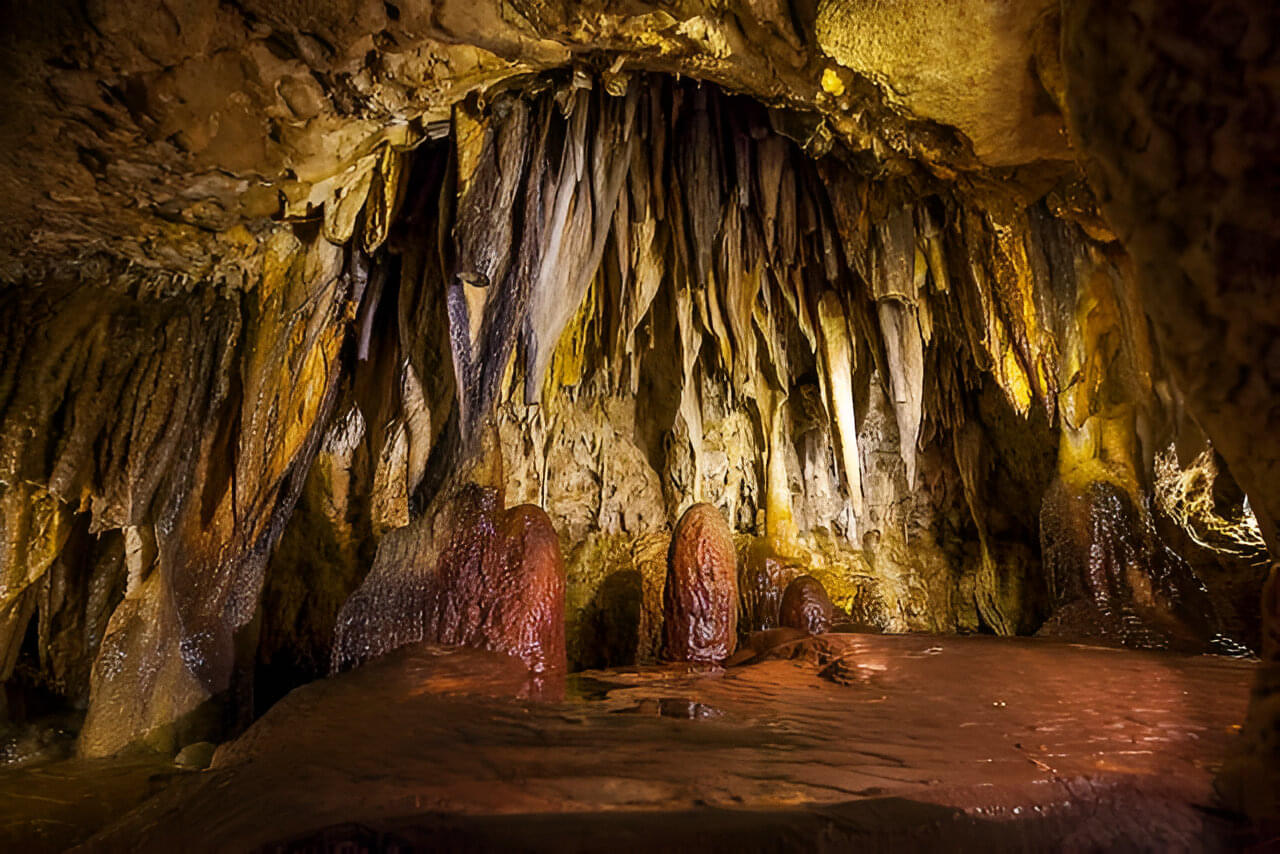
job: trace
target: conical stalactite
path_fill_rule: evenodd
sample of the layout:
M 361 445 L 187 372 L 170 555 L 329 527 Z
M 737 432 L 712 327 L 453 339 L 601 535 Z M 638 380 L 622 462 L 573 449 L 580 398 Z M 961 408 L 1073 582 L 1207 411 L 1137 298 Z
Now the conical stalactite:
M 910 208 L 904 208 L 889 216 L 883 224 L 877 226 L 871 282 L 885 348 L 890 383 L 908 486 L 914 486 L 916 466 L 916 450 L 922 417 L 924 370 L 913 216 Z
M 633 78 L 624 95 L 607 95 L 576 77 L 557 96 L 545 168 L 533 170 L 511 197 L 543 195 L 542 244 L 520 348 L 524 356 L 493 398 L 496 403 L 520 384 L 538 409 L 501 417 L 537 459 L 520 494 L 556 512 L 565 500 L 594 502 L 581 514 L 607 529 L 603 480 L 590 492 L 562 493 L 552 464 L 559 431 L 616 392 L 638 388 L 646 359 L 673 361 L 672 435 L 657 449 L 658 475 L 676 489 L 666 500 L 666 518 L 697 500 L 722 498 L 727 514 L 758 520 L 760 531 L 785 552 L 812 548 L 809 526 L 824 517 L 856 548 L 866 533 L 886 560 L 902 561 L 903 544 L 925 531 L 894 506 L 896 490 L 911 490 L 924 452 L 950 461 L 956 488 L 945 501 L 959 501 L 979 540 L 977 568 L 929 584 L 959 584 L 981 624 L 1006 634 L 1028 624 L 1018 613 L 1035 589 L 1019 581 L 988 521 L 982 498 L 993 472 L 977 462 L 985 433 L 964 428 L 970 414 L 960 402 L 989 376 L 1022 418 L 1038 400 L 1056 416 L 1058 303 L 1076 288 L 1075 270 L 1059 268 L 1089 240 L 1035 225 L 1046 217 L 1037 210 L 1012 218 L 955 195 L 932 195 L 904 204 L 914 191 L 904 183 L 821 184 L 816 175 L 848 175 L 827 165 L 816 171 L 791 143 L 775 134 L 760 113 L 723 122 L 722 96 L 707 87 L 671 87 Z M 817 494 L 795 496 L 801 456 L 789 433 L 801 407 L 794 391 L 806 371 L 816 371 L 826 441 L 820 463 L 836 473 L 840 504 L 815 517 Z M 754 422 L 755 492 L 740 493 L 724 463 L 725 403 Z M 881 436 L 893 441 L 902 469 L 873 479 L 876 511 L 866 518 L 863 445 L 874 449 Z M 479 315 L 455 298 L 448 323 L 468 341 L 492 327 L 482 316 L 497 290 L 470 287 Z M 895 426 L 889 434 L 872 417 L 869 435 L 861 437 L 867 382 L 881 382 Z M 466 127 L 500 121 L 520 112 L 499 108 L 464 119 Z M 602 479 L 603 465 L 579 459 L 582 474 Z M 530 114 L 545 114 L 552 98 L 530 101 Z M 386 637 L 418 636 L 387 629 Z
M 873 848 L 907 837 L 942 848 L 1082 838 L 1111 849 L 1249 848 L 1280 828 L 1280 313 L 1278 4 L 692 0 L 583 3 L 560 0 L 315 3 L 18 3 L 1 29 L 0 236 L 0 804 L 0 850 L 231 850 L 445 846 L 665 843 L 667 848 L 788 847 L 813 833 Z
M 594 123 L 589 122 L 594 99 L 589 90 L 579 90 L 572 98 L 573 109 L 554 186 L 549 217 L 541 232 L 546 235 L 523 339 L 525 350 L 526 402 L 536 402 L 557 340 L 583 299 L 603 255 L 608 232 L 631 158 L 632 127 L 638 105 L 638 90 L 632 90 L 622 99 L 596 94 L 599 113 Z
M 528 106 L 518 97 L 502 101 L 489 115 L 476 121 L 458 107 L 454 124 L 458 201 L 452 230 L 454 271 L 447 285 L 446 295 L 462 435 L 471 436 L 476 422 L 490 406 L 499 378 L 492 375 L 506 362 L 515 340 L 510 330 L 522 321 L 529 284 L 520 278 L 522 253 L 515 250 L 526 240 L 523 231 L 537 229 L 536 220 L 516 219 L 521 208 L 536 212 L 540 206 L 540 183 L 522 180 L 531 164 L 539 161 L 548 128 L 545 120 L 533 128 Z M 529 194 L 527 200 L 520 198 L 522 189 Z M 527 242 L 534 243 L 538 239 L 531 233 Z

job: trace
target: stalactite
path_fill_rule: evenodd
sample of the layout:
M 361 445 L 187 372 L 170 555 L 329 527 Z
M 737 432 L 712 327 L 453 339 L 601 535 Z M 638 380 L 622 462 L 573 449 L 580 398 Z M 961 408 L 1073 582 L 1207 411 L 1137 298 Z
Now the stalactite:
M 632 129 L 638 105 L 638 90 L 631 90 L 624 99 L 604 95 L 594 126 L 590 123 L 592 98 L 589 90 L 581 90 L 573 97 L 573 111 L 556 180 L 549 218 L 543 229 L 546 241 L 535 281 L 524 338 L 526 352 L 526 402 L 537 402 L 556 341 L 582 300 L 603 255 L 608 231 L 631 158 Z
M 826 291 L 821 297 L 818 304 L 819 327 L 821 331 L 827 389 L 827 397 L 839 437 L 841 460 L 847 483 L 848 493 L 855 519 L 861 517 L 863 510 L 861 466 L 857 441 L 857 427 L 853 398 L 852 376 L 854 353 L 848 325 L 840 299 L 834 291 Z
M 666 271 L 664 247 L 668 233 L 660 224 L 658 217 L 660 182 L 655 183 L 653 175 L 660 173 L 664 128 L 663 122 L 651 120 L 645 123 L 647 145 L 633 147 L 633 163 L 628 172 L 627 208 L 631 213 L 631 219 L 626 223 L 627 233 L 619 245 L 628 247 L 627 257 L 619 262 L 631 274 L 624 279 L 621 325 L 622 352 L 633 357 L 630 366 L 633 393 L 639 382 L 638 359 L 635 341 L 636 331 L 652 305 Z M 649 98 L 652 103 L 657 104 L 658 98 Z
M 693 297 L 688 287 L 676 291 L 676 312 L 681 358 L 681 386 L 678 412 L 683 420 L 691 447 L 693 463 L 693 479 L 690 496 L 694 502 L 701 500 L 701 464 L 703 437 L 701 404 L 696 369 L 697 359 L 701 350 L 702 332 L 693 325 Z
M 1006 612 L 1002 598 L 998 594 L 1002 582 L 993 554 L 988 520 L 981 490 L 985 472 L 981 457 L 983 452 L 983 437 L 977 424 L 969 422 L 955 427 L 952 433 L 954 456 L 960 476 L 967 506 L 977 532 L 979 552 L 979 569 L 974 592 L 976 606 L 983 621 L 998 634 L 1008 636 L 1016 634 L 1018 627 L 1016 615 Z
M 894 409 L 897 418 L 902 459 L 906 467 L 908 486 L 914 486 L 917 463 L 916 455 L 923 414 L 924 346 L 919 318 L 919 294 L 917 290 L 915 239 L 911 208 L 902 208 L 876 228 L 876 263 L 873 268 L 872 286 L 884 342 Z
M 464 437 L 470 437 L 478 420 L 492 403 L 497 379 L 494 363 L 504 363 L 514 341 L 509 322 L 519 321 L 523 312 L 520 287 L 507 278 L 520 276 L 516 216 L 522 190 L 534 192 L 539 183 L 527 181 L 525 171 L 537 161 L 539 138 L 527 105 L 518 96 L 503 101 L 490 116 L 473 117 L 461 106 L 455 110 L 458 199 L 453 227 L 454 271 L 445 291 L 460 413 L 460 428 Z
M 889 377 L 900 440 L 900 455 L 906 467 L 906 476 L 909 487 L 914 485 L 917 466 L 917 445 L 923 413 L 923 392 L 924 376 L 923 349 L 916 309 L 912 305 L 896 299 L 886 299 L 878 302 L 877 309 L 888 362 Z
M 340 275 L 341 251 L 321 241 L 304 251 L 294 242 L 283 242 L 265 264 L 258 317 L 243 332 L 254 345 L 246 348 L 239 372 L 240 388 L 209 396 L 213 401 L 250 402 L 245 408 L 226 411 L 216 433 L 197 434 L 187 476 L 157 524 L 158 566 L 113 614 L 93 671 L 91 700 L 79 748 L 87 755 L 105 755 L 143 738 L 165 747 L 184 736 L 172 727 L 229 687 L 234 662 L 233 634 L 254 616 L 266 561 L 296 501 L 335 399 L 338 353 L 346 332 L 346 279 Z M 231 375 L 223 363 L 221 372 L 212 373 L 214 384 Z M 292 363 L 294 371 L 281 371 L 279 366 Z

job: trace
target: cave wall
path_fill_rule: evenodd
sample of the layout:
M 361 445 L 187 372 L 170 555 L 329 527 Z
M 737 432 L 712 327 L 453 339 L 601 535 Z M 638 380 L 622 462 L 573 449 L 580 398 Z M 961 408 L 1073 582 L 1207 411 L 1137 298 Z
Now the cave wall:
M 1249 497 L 1272 558 L 1277 554 L 1276 520 L 1280 511 L 1276 446 L 1278 373 L 1275 369 L 1280 311 L 1275 283 L 1280 220 L 1275 211 L 1279 83 L 1273 74 L 1280 12 L 1270 3 L 1224 2 L 1167 9 L 1140 2 L 1113 4 L 1073 0 L 1063 4 L 1062 53 L 1070 130 L 1102 210 L 1134 260 L 1142 286 L 1139 293 L 1178 389 Z M 1267 585 L 1261 589 L 1263 667 L 1259 670 L 1243 748 L 1219 778 L 1219 791 L 1230 806 L 1273 820 L 1280 816 L 1280 740 L 1276 739 L 1280 610 L 1274 562 Z
M 817 159 L 786 135 L 788 118 L 706 86 L 638 77 L 617 94 L 576 73 L 549 90 L 515 91 L 456 108 L 449 137 L 410 156 L 385 147 L 354 210 L 318 222 L 305 239 L 281 230 L 264 255 L 260 283 L 222 302 L 236 333 L 214 343 L 223 361 L 204 379 L 216 392 L 191 397 L 213 409 L 173 428 L 173 446 L 196 452 L 164 508 L 149 493 L 129 500 L 135 517 L 106 518 L 113 462 L 60 461 L 12 480 L 56 485 L 61 526 L 88 508 L 93 530 L 124 527 L 132 577 L 96 651 L 81 751 L 106 754 L 141 739 L 162 747 L 210 726 L 211 707 L 233 720 L 246 714 L 242 671 L 281 655 L 297 678 L 324 673 L 326 642 L 338 668 L 422 636 L 422 610 L 450 518 L 437 503 L 473 465 L 492 472 L 510 500 L 546 506 L 560 535 L 569 573 L 568 641 L 574 666 L 655 658 L 661 539 L 688 505 L 710 500 L 732 521 L 744 559 L 767 551 L 783 568 L 777 584 L 805 571 L 823 580 L 842 609 L 871 629 L 894 631 L 1034 632 L 1059 604 L 1036 551 L 1039 499 L 1054 477 L 1079 492 L 1107 482 L 1145 509 L 1153 454 L 1178 428 L 1155 391 L 1156 364 L 1132 295 L 1132 269 L 1114 244 L 1093 238 L 1054 194 L 1024 208 L 982 187 L 948 187 L 929 175 L 863 176 L 840 154 Z M 108 417 L 113 402 L 139 389 L 76 376 L 45 402 L 39 437 L 63 435 L 63 409 L 83 407 L 67 446 L 93 448 L 124 428 Z M 47 571 L 26 555 L 59 552 L 57 533 L 11 550 L 27 590 Z M 15 460 L 29 466 L 31 413 L 16 404 L 5 431 Z M 291 517 L 297 531 L 275 557 L 263 616 L 256 618 L 268 558 Z M 1057 553 L 1053 574 L 1087 575 L 1087 551 Z M 9 605 L 13 647 L 32 611 L 33 592 Z M 141 291 L 122 297 L 128 307 L 181 298 Z M 143 356 L 125 352 L 106 359 L 126 375 Z M 1067 589 L 1068 599 L 1103 595 L 1111 583 Z M 140 458 L 132 471 L 171 470 L 165 459 Z M 80 477 L 78 509 L 57 475 Z M 1153 585 L 1124 583 L 1125 604 Z M 1145 604 L 1160 616 L 1172 608 L 1155 594 Z M 1144 572 L 1132 559 L 1107 573 Z M 14 531 L 33 498 L 15 504 Z
M 582 218 L 541 230 L 503 220 L 501 237 L 482 247 L 458 246 L 462 282 L 445 283 L 434 264 L 416 260 L 423 247 L 391 237 L 392 254 L 401 253 L 400 294 L 442 292 L 454 334 L 443 362 L 475 412 L 495 403 L 507 499 L 545 505 L 555 522 L 569 566 L 569 642 L 574 665 L 653 660 L 663 536 L 685 507 L 703 499 L 717 504 L 740 534 L 744 560 L 761 540 L 791 564 L 819 573 L 841 606 L 877 630 L 1034 632 L 1051 610 L 1074 599 L 1110 595 L 1110 586 L 1051 589 L 1037 554 L 1041 496 L 1055 479 L 1078 492 L 1108 482 L 1136 508 L 1119 535 L 1148 536 L 1152 460 L 1185 426 L 1155 389 L 1161 381 L 1125 254 L 1048 207 L 982 209 L 983 196 L 931 195 L 915 204 L 897 202 L 914 189 L 905 183 L 844 184 L 842 197 L 818 188 L 817 177 L 846 178 L 842 164 L 819 160 L 816 171 L 797 145 L 777 136 L 766 112 L 697 87 L 660 84 L 630 95 L 589 94 L 576 78 L 563 92 L 575 99 L 563 125 L 564 150 L 614 150 L 617 130 L 599 125 L 657 115 L 645 102 L 659 100 L 670 123 L 642 122 L 619 174 L 555 171 L 559 155 L 527 130 L 538 106 L 506 104 L 462 119 L 471 130 L 435 156 L 472 164 L 472 184 L 457 196 L 456 222 L 468 222 L 469 194 L 512 211 L 530 188 L 509 177 L 482 176 L 491 156 L 550 158 L 541 194 L 591 202 Z M 1157 623 L 1182 608 L 1172 630 L 1132 632 L 1121 639 L 1162 647 L 1190 623 L 1192 647 L 1220 633 L 1221 616 L 1192 569 L 1181 562 L 1152 582 L 1124 580 L 1166 547 L 1154 534 L 1145 553 L 1117 564 L 1124 618 Z M 384 601 L 397 572 L 417 579 L 404 585 L 420 595 L 433 560 L 425 521 L 381 551 L 373 585 L 359 600 Z M 412 600 L 363 617 L 352 649 L 378 649 L 416 637 Z M 577 248 L 552 273 L 524 267 L 528 241 L 549 233 Z M 576 310 L 538 316 L 514 277 L 527 276 Z M 412 465 L 380 483 L 394 482 L 401 526 L 426 471 Z M 1082 551 L 1061 553 L 1057 572 L 1084 577 L 1091 534 L 1080 534 Z M 696 172 L 665 150 L 689 150 L 694 142 L 715 155 Z M 421 399 L 400 396 L 391 424 L 422 420 Z M 1098 636 L 1097 616 L 1052 626 L 1065 636 Z M 705 116 L 719 113 L 747 123 L 746 132 L 713 132 Z M 482 369 L 475 352 L 511 356 L 504 370 Z M 833 377 L 850 403 L 842 425 Z M 413 341 L 401 310 L 393 336 Z M 384 444 L 383 461 L 405 458 Z
M 83 651 L 95 646 L 83 743 L 86 753 L 109 753 L 142 738 L 166 748 L 178 738 L 171 726 L 228 689 L 235 663 L 234 635 L 254 618 L 266 559 L 289 517 L 332 408 L 349 295 L 340 248 L 320 239 L 305 244 L 283 231 L 268 247 L 259 286 L 245 295 L 148 291 L 123 277 L 90 300 L 72 300 L 56 287 L 6 290 L 7 316 L 24 324 L 5 352 L 4 458 L 6 482 L 4 620 L 10 627 L 5 657 L 11 663 L 36 601 L 49 604 L 40 621 L 54 620 L 59 610 L 44 589 L 59 580 L 47 573 L 76 525 L 86 525 L 89 535 L 118 529 L 123 535 L 123 569 L 89 581 L 88 587 L 115 587 L 118 601 L 104 630 L 96 614 Z M 66 562 L 91 561 L 113 538 L 96 538 Z M 83 683 L 66 689 L 84 694 Z

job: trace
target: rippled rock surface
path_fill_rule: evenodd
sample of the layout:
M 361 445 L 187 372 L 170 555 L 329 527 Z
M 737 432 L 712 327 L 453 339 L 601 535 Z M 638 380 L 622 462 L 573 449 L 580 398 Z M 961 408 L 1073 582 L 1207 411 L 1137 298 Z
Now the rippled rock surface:
M 1208 810 L 1212 772 L 1233 743 L 1255 666 L 1237 660 L 1068 645 L 1050 641 L 829 634 L 807 641 L 785 657 L 707 675 L 677 666 L 595 671 L 572 677 L 567 703 L 533 703 L 519 699 L 529 679 L 519 660 L 487 652 L 412 645 L 365 667 L 296 690 L 237 740 L 220 748 L 211 770 L 182 778 L 87 842 L 84 851 L 135 850 L 234 850 L 376 841 L 469 850 L 517 846 L 525 850 L 701 848 L 709 850 L 771 850 L 810 838 L 873 851 L 934 845 L 1034 849 L 1228 849 L 1238 841 L 1231 826 Z M 8 792 L 26 778 L 0 775 Z
M 1080 490 L 1058 480 L 1046 493 L 1041 516 L 1041 534 L 1048 578 L 1058 608 L 1053 616 L 1040 630 L 1041 635 L 1074 639 L 1088 638 L 1142 648 L 1177 648 L 1198 652 L 1217 642 L 1226 652 L 1239 648 L 1221 637 L 1219 617 L 1206 589 L 1187 562 L 1164 544 L 1156 531 L 1148 509 L 1133 502 L 1123 491 L 1105 482 L 1092 482 Z

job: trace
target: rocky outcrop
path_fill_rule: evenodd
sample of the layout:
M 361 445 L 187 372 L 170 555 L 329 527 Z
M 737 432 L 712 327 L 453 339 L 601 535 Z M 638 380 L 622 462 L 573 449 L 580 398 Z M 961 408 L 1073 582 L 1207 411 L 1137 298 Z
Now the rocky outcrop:
M 555 680 L 563 677 L 566 667 L 564 632 L 564 566 L 556 533 L 544 511 L 529 504 L 504 510 L 493 504 L 493 492 L 466 488 L 452 500 L 466 506 L 455 518 L 458 526 L 442 554 L 425 617 L 422 639 L 434 643 L 465 646 L 509 654 L 522 660 L 536 680 Z
M 817 635 L 825 632 L 831 627 L 834 616 L 834 610 L 826 591 L 820 582 L 808 575 L 802 575 L 793 580 L 786 588 L 782 597 L 779 621 L 781 626 L 801 630 L 811 635 Z

